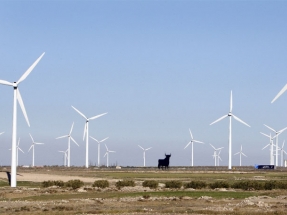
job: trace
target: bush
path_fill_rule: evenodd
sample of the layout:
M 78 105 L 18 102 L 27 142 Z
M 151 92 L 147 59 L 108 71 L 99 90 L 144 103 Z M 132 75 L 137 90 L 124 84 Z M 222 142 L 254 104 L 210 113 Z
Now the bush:
M 154 180 L 147 180 L 143 182 L 142 185 L 144 187 L 148 187 L 152 189 L 153 187 L 154 189 L 158 187 L 158 182 Z
M 76 179 L 78 180 L 70 180 L 67 182 L 65 184 L 66 187 L 73 187 L 71 188 L 75 189 L 79 188 L 84 185 L 84 182 L 80 180 Z
M 165 187 L 168 188 L 181 188 L 182 186 L 182 182 L 180 181 L 176 181 L 172 180 L 174 181 L 169 181 L 165 182 Z
M 125 180 L 121 181 L 116 182 L 116 184 L 115 184 L 118 189 L 120 189 L 122 187 L 129 186 L 134 187 L 135 186 L 135 182 L 132 180 Z
M 277 182 L 275 181 L 266 181 L 264 185 L 264 189 L 266 190 L 270 190 L 278 188 L 277 187 Z
M 231 185 L 231 187 L 235 189 L 250 190 L 263 190 L 264 188 L 263 186 L 264 184 L 257 181 L 238 181 Z
M 220 188 L 229 188 L 230 186 L 228 182 L 224 181 L 216 181 L 216 182 L 209 184 L 209 186 L 211 189 Z
M 277 181 L 276 188 L 279 189 L 287 189 L 287 182 L 285 181 Z
M 106 180 L 98 180 L 94 182 L 92 186 L 94 187 L 103 188 L 109 187 L 109 182 Z
M 45 187 L 56 186 L 63 187 L 64 186 L 64 182 L 60 180 L 56 181 L 53 181 L 50 180 L 42 182 L 42 186 Z
M 186 188 L 201 189 L 206 187 L 207 186 L 206 182 L 202 181 L 192 181 L 188 183 L 185 183 L 184 186 L 185 190 Z

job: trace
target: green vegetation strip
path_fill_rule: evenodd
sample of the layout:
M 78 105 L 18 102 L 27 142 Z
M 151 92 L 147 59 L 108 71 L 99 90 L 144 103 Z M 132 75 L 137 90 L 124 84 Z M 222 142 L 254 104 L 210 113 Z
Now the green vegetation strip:
M 226 191 L 222 192 L 216 191 L 191 191 L 193 192 L 187 191 L 159 191 L 157 192 L 135 192 L 131 193 L 117 192 L 89 192 L 85 193 L 53 194 L 49 194 L 34 196 L 19 198 L 15 198 L 12 200 L 24 200 L 37 201 L 60 200 L 65 199 L 98 198 L 106 199 L 111 198 L 137 197 L 149 196 L 152 197 L 182 197 L 186 196 L 194 198 L 198 198 L 202 196 L 209 196 L 213 198 L 219 199 L 226 198 L 243 199 L 252 196 L 256 196 L 261 195 L 255 192 L 232 192 Z

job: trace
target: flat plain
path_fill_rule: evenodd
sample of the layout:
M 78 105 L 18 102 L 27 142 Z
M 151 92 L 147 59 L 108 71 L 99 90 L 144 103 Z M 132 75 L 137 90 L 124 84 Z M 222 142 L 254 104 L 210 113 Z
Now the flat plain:
M 0 174 L 0 214 L 124 214 L 236 214 L 240 215 L 279 214 L 286 214 L 287 204 L 287 187 L 280 189 L 271 186 L 261 189 L 247 188 L 249 189 L 232 188 L 233 184 L 246 181 L 262 184 L 287 183 L 287 169 L 282 167 L 275 170 L 256 170 L 252 167 L 236 167 L 230 171 L 225 167 L 172 167 L 168 170 L 161 170 L 149 167 L 125 167 L 118 170 L 114 167 L 106 168 L 91 167 L 87 169 L 83 167 L 70 167 L 46 166 L 42 167 L 26 168 L 18 167 L 17 188 L 9 187 L 6 174 L 8 167 L 2 167 Z M 76 189 L 65 186 L 61 187 L 55 186 L 43 187 L 43 181 L 66 181 L 80 179 L 85 184 L 81 187 Z M 198 189 L 183 187 L 177 188 L 166 188 L 166 182 L 175 181 L 184 184 L 191 182 L 204 182 L 208 186 Z M 98 180 L 105 180 L 109 182 L 109 187 L 105 188 L 93 187 L 93 183 Z M 116 183 L 123 180 L 135 181 L 135 186 L 116 187 Z M 158 182 L 159 186 L 155 188 L 144 187 L 142 182 L 151 180 Z M 215 187 L 210 185 L 222 182 L 231 185 L 228 187 Z

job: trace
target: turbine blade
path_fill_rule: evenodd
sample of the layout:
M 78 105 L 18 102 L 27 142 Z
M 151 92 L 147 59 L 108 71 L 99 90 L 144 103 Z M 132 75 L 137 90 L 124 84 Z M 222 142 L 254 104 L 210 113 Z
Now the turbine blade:
M 20 150 L 23 154 L 24 152 L 22 149 L 18 147 L 19 151 Z
M 34 145 L 31 145 L 28 151 L 29 152 Z
M 216 150 L 216 148 L 211 144 L 210 144 L 213 149 Z
M 284 148 L 285 140 L 284 139 L 282 146 L 282 150 Z
M 3 80 L 0 80 L 0 84 L 8 85 L 9 86 L 13 86 L 13 83 Z
M 29 127 L 30 127 L 30 125 L 27 114 L 25 108 L 21 95 L 19 90 L 17 87 L 17 91 L 16 93 L 18 102 L 20 106 L 24 116 Z
M 152 148 L 152 147 L 148 148 L 147 147 L 146 151 Z
M 227 115 L 225 115 L 221 117 L 210 124 L 210 125 L 214 124 L 219 121 L 220 121 L 225 118 L 229 116 Z
M 63 136 L 58 137 L 55 139 L 66 138 L 64 137 L 69 137 L 69 135 L 65 135 Z
M 31 138 L 33 143 L 34 143 L 34 141 L 32 136 L 29 132 L 29 134 Z
M 79 146 L 77 142 L 70 136 L 71 140 L 78 146 Z
M 110 137 L 107 137 L 102 140 L 98 142 L 102 142 L 108 139 Z
M 243 153 L 241 154 L 246 157 L 248 157 Z
M 190 145 L 191 141 L 184 147 L 184 149 L 188 147 Z
M 45 53 L 45 52 L 33 63 L 27 70 L 20 78 L 17 83 L 18 84 L 24 80 L 30 73 L 38 63 L 41 59 Z
M 191 138 L 192 140 L 193 138 L 193 136 L 191 130 L 189 129 L 190 134 Z
M 0 135 L 1 135 L 6 132 L 1 132 Z
M 265 136 L 270 138 L 270 135 L 268 135 L 262 132 L 260 132 L 261 134 Z
M 108 151 L 109 151 L 107 145 L 105 143 L 105 146 L 107 150 Z
M 262 150 L 269 146 L 271 144 L 267 144 L 266 146 L 262 148 Z
M 84 140 L 86 135 L 87 129 L 87 122 L 86 122 L 84 127 L 83 140 Z
M 82 113 L 74 107 L 72 105 L 72 108 L 76 111 L 83 117 L 87 120 L 89 119 Z
M 108 151 L 114 153 L 117 151 Z
M 232 105 L 233 102 L 232 101 L 232 91 L 231 89 L 230 102 L 230 112 L 232 112 L 233 103 Z
M 71 135 L 73 129 L 74 123 L 75 122 L 73 122 L 71 127 L 69 135 Z
M 236 155 L 240 153 L 241 152 L 238 152 L 233 155 Z
M 287 129 L 287 127 L 284 128 L 278 131 L 278 134 L 280 134 Z
M 277 131 L 272 128 L 264 124 L 264 126 L 265 126 L 271 130 L 276 133 L 276 132 Z
M 92 120 L 100 117 L 108 113 L 104 113 L 90 118 L 88 119 L 91 120 Z
M 35 142 L 34 144 L 41 145 L 45 143 L 39 143 Z
M 139 145 L 138 146 L 143 150 L 145 149 Z
M 249 127 L 251 126 L 249 125 L 242 120 L 237 117 L 236 116 L 232 114 L 232 115 L 234 118 L 235 119 L 243 124 L 244 124 Z
M 198 141 L 197 140 L 193 140 L 193 142 L 200 143 L 204 144 L 204 142 Z
M 98 140 L 91 136 L 89 137 L 94 140 L 99 143 L 100 143 Z
M 271 102 L 272 103 L 280 97 L 287 89 L 287 84 L 286 84 L 275 97 Z
M 108 153 L 109 152 L 106 152 L 103 157 L 105 157 Z

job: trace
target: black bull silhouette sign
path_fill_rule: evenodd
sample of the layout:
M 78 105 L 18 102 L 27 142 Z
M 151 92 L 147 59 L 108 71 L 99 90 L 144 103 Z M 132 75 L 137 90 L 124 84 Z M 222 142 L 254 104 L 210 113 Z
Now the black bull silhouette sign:
M 159 169 L 165 167 L 165 169 L 168 169 L 169 165 L 169 160 L 171 156 L 171 154 L 169 155 L 165 154 L 166 158 L 165 156 L 165 159 L 159 159 L 158 162 L 158 167 Z

